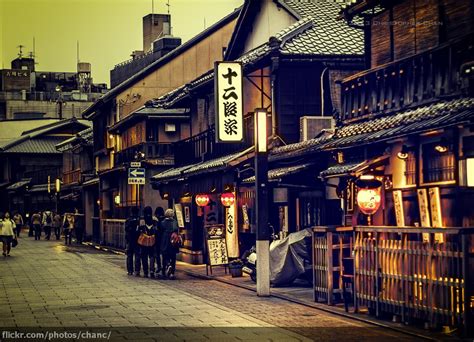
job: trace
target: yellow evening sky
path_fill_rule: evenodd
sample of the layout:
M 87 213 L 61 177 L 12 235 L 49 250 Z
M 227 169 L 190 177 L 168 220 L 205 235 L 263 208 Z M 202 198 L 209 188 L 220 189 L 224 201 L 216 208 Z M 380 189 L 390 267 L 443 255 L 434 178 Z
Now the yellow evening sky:
M 10 68 L 10 62 L 17 56 L 18 50 L 17 46 L 21 44 L 26 46 L 23 50 L 25 54 L 33 50 L 33 37 L 35 37 L 37 62 L 36 71 L 76 71 L 76 45 L 79 40 L 80 61 L 92 63 L 92 76 L 95 83 L 109 83 L 109 71 L 117 64 L 130 58 L 130 53 L 134 50 L 142 50 L 142 17 L 150 13 L 152 9 L 152 0 L 0 0 L 0 68 Z M 183 43 L 202 31 L 204 26 L 208 27 L 241 5 L 244 0 L 169 0 L 173 34 L 182 38 Z M 154 0 L 154 13 L 167 13 L 167 0 Z

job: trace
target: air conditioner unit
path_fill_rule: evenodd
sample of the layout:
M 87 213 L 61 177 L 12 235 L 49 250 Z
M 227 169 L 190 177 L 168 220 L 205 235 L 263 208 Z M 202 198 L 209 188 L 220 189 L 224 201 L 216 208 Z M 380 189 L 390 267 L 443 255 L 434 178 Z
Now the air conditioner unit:
M 300 119 L 300 142 L 315 138 L 319 134 L 320 134 L 322 130 L 329 130 L 334 128 L 335 124 L 333 117 L 315 116 L 301 116 Z

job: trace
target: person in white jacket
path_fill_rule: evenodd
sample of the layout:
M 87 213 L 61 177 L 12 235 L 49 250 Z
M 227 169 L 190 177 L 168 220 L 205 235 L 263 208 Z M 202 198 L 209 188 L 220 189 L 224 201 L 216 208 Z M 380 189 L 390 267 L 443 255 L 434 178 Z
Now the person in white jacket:
M 3 256 L 5 257 L 10 256 L 11 244 L 14 237 L 14 228 L 15 224 L 13 220 L 10 218 L 10 214 L 7 212 L 4 214 L 6 215 L 0 214 L 0 237 L 3 244 Z

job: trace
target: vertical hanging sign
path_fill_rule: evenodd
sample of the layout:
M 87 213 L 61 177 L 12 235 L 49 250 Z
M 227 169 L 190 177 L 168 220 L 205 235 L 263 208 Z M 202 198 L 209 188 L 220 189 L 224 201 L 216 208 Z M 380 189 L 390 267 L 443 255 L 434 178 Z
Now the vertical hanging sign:
M 226 143 L 239 142 L 243 141 L 243 102 L 242 79 L 242 65 L 238 62 L 216 62 L 214 69 L 215 88 L 214 90 L 215 94 L 216 130 L 216 142 L 221 143 Z
M 237 226 L 237 222 L 236 207 L 235 203 L 226 208 L 226 220 L 225 224 L 226 230 L 226 240 L 227 244 L 228 256 L 232 258 L 238 258 L 240 254 L 239 253 L 239 246 Z

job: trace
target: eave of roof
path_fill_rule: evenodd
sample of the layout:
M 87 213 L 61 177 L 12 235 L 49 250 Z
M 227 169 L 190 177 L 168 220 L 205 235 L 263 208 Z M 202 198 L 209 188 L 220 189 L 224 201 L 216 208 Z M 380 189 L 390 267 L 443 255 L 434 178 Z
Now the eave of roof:
M 110 90 L 97 101 L 81 113 L 84 118 L 89 119 L 93 116 L 94 112 L 102 105 L 114 98 L 117 94 L 121 92 L 153 72 L 164 64 L 171 60 L 204 39 L 212 33 L 216 31 L 236 18 L 240 12 L 241 7 L 239 7 L 213 25 L 198 34 L 186 42 L 146 67 L 137 73 Z

